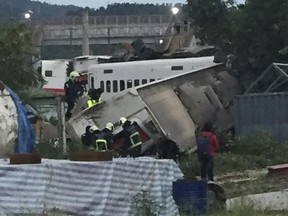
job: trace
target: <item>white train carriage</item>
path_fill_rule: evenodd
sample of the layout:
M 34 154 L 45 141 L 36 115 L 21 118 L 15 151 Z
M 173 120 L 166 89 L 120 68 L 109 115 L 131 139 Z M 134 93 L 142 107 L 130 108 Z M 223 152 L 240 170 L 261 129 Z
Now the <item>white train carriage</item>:
M 213 61 L 215 56 L 210 56 L 208 57 L 180 58 L 176 59 L 161 59 L 153 60 L 137 61 L 125 62 L 113 63 L 97 64 L 93 65 L 88 68 L 88 88 L 97 88 L 101 87 L 104 92 L 102 96 L 103 99 L 106 99 L 110 97 L 114 94 L 121 91 L 134 87 L 172 76 L 198 69 L 204 68 L 204 67 L 216 65 Z

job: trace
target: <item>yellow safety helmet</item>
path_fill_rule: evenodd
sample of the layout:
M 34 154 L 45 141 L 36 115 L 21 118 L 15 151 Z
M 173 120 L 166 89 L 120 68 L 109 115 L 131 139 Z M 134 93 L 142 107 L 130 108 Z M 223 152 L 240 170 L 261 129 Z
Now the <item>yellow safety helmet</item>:
M 128 120 L 124 117 L 121 117 L 120 120 L 120 125 L 122 125 Z
M 95 125 L 93 126 L 91 126 L 89 130 L 90 133 L 94 133 L 92 132 L 96 131 L 100 129 Z
M 109 122 L 106 124 L 106 128 L 110 130 L 112 132 L 114 130 L 114 126 L 113 123 Z
M 75 77 L 79 77 L 80 76 L 78 72 L 77 71 L 73 71 L 69 74 L 69 78 L 73 80 L 74 80 Z

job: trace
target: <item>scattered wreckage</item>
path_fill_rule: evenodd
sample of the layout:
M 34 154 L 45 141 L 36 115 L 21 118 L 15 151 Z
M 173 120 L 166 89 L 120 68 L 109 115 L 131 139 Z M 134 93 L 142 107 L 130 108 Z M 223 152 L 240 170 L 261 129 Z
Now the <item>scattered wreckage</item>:
M 123 116 L 137 123 L 139 128 L 140 134 L 144 142 L 142 146 L 142 154 L 149 155 L 154 153 L 158 154 L 160 158 L 175 158 L 175 142 L 181 151 L 194 150 L 196 146 L 195 134 L 197 129 L 202 126 L 206 121 L 211 121 L 218 127 L 224 128 L 233 123 L 233 118 L 231 109 L 231 102 L 234 96 L 241 93 L 242 89 L 236 78 L 231 75 L 227 72 L 223 64 L 218 64 L 213 66 L 207 67 L 157 81 L 121 92 L 117 94 L 97 105 L 79 112 L 74 115 L 66 124 L 67 135 L 74 140 L 79 140 L 87 125 L 96 125 L 100 128 L 104 128 L 107 122 L 111 122 L 115 124 L 115 141 L 112 148 L 116 149 L 123 145 L 120 126 L 118 122 L 120 117 Z M 167 144 L 171 144 L 167 149 Z

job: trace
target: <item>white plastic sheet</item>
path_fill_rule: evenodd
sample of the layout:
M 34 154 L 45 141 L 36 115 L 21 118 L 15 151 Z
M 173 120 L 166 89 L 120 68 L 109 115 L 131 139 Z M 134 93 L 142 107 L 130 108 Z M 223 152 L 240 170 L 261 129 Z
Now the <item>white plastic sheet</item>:
M 55 208 L 61 210 L 69 215 L 99 215 L 103 216 L 120 215 L 122 216 L 135 214 L 136 197 L 140 197 L 144 190 L 147 195 L 146 198 L 153 202 L 152 208 L 160 215 L 167 216 L 174 216 L 178 211 L 172 196 L 172 182 L 183 177 L 183 175 L 176 163 L 171 160 L 158 160 L 146 157 L 134 159 L 130 158 L 116 159 L 112 161 L 102 162 L 73 162 L 62 160 L 46 160 L 37 165 L 9 165 L 4 162 L 0 166 L 0 213 L 6 214 L 40 213 Z

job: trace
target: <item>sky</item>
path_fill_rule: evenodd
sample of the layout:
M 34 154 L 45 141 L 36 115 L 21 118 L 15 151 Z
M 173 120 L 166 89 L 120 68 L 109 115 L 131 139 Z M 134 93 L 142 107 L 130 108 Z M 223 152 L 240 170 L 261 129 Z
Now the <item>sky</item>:
M 68 5 L 73 5 L 83 7 L 98 8 L 102 6 L 106 7 L 108 4 L 117 3 L 144 3 L 142 4 L 151 3 L 155 4 L 158 3 L 160 4 L 165 3 L 173 3 L 171 4 L 180 3 L 185 3 L 188 1 L 184 0 L 39 0 L 37 1 L 44 2 L 49 3 L 49 4 Z M 237 2 L 244 2 L 244 0 L 237 0 Z

